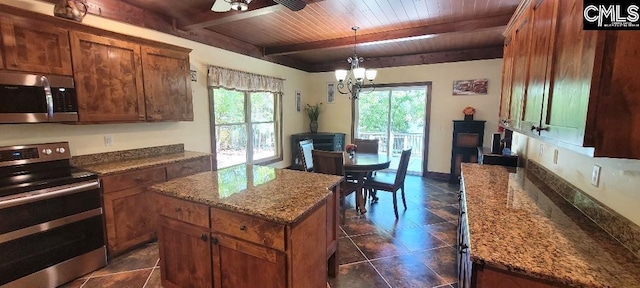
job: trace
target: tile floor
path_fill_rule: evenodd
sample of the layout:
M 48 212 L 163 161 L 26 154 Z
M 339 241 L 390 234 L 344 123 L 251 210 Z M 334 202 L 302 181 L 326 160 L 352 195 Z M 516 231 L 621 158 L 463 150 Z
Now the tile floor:
M 457 287 L 454 246 L 456 238 L 457 215 L 458 211 L 457 186 L 444 182 L 408 175 L 405 182 L 407 206 L 407 210 L 403 210 L 402 202 L 398 194 L 398 203 L 400 216 L 397 222 L 394 216 L 391 193 L 378 192 L 379 202 L 367 205 L 368 212 L 362 216 L 357 216 L 353 208 L 353 196 L 349 197 L 346 224 L 341 226 L 340 249 L 340 269 L 338 278 L 330 278 L 329 283 L 332 288 L 385 287 L 439 287 L 446 288 Z M 156 243 L 152 243 L 112 260 L 107 267 L 84 276 L 62 287 L 84 288 L 97 287 L 114 287 L 149 288 L 160 287 L 160 272 L 158 268 L 158 252 Z

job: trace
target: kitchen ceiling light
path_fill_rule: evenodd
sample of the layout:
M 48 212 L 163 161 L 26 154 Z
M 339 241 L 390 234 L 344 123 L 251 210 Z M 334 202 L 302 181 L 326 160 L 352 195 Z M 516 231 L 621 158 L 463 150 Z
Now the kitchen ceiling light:
M 351 68 L 349 71 L 342 69 L 335 71 L 335 77 L 338 82 L 337 89 L 340 94 L 351 94 L 351 99 L 357 99 L 360 93 L 369 93 L 375 90 L 374 80 L 377 75 L 377 71 L 373 69 L 366 69 L 358 65 L 365 60 L 361 57 L 358 57 L 356 50 L 358 25 L 351 28 L 354 32 L 354 56 L 347 59 L 347 62 L 351 64 Z M 371 88 L 371 90 L 366 92 L 362 92 L 362 88 Z M 367 79 L 369 83 L 365 84 L 365 79 Z

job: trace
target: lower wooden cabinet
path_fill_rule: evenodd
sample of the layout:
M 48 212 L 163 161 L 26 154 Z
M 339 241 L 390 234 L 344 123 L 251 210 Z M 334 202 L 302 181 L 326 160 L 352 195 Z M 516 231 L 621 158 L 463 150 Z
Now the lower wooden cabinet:
M 143 243 L 149 242 L 156 238 L 157 215 L 166 210 L 166 205 L 159 206 L 148 186 L 174 178 L 211 170 L 211 161 L 209 156 L 196 159 L 181 161 L 170 165 L 136 170 L 101 177 L 103 192 L 103 197 L 108 256 L 112 257 L 127 251 Z M 189 206 L 183 209 L 171 207 L 180 211 L 170 211 L 171 213 L 182 214 L 189 216 L 193 210 Z M 206 215 L 208 218 L 208 207 L 205 206 Z M 209 220 L 205 219 L 207 224 Z
M 212 276 L 211 247 L 208 227 L 202 227 L 175 220 L 164 216 L 159 216 L 158 227 L 159 250 L 161 261 L 161 276 L 162 286 L 166 288 L 176 288 L 191 287 L 195 288 L 208 287 L 213 287 Z M 235 287 L 233 286 L 215 286 L 218 287 Z M 268 287 L 258 285 L 257 287 Z
M 234 211 L 211 207 L 207 218 L 202 212 L 203 204 L 159 194 L 154 197 L 164 211 L 159 216 L 158 238 L 160 257 L 162 287 L 220 287 L 249 288 L 259 287 L 282 288 L 326 288 L 327 274 L 337 267 L 328 267 L 328 260 L 333 259 L 337 262 L 337 239 L 329 239 L 326 234 L 337 235 L 332 231 L 327 232 L 328 212 L 335 207 L 327 207 L 327 201 L 316 207 L 301 219 L 290 225 L 281 224 Z M 184 214 L 170 212 L 193 206 L 191 216 L 186 218 Z M 331 220 L 337 222 L 336 211 Z M 331 203 L 336 203 L 332 197 Z M 208 227 L 201 226 L 208 223 Z M 328 227 L 332 229 L 338 226 Z

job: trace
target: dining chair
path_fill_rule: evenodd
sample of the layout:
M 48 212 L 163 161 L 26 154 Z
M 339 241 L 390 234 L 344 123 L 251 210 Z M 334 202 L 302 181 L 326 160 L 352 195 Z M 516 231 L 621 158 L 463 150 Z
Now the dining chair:
M 312 150 L 312 154 L 314 170 L 313 172 L 333 175 L 344 176 L 344 156 L 342 152 L 316 150 Z M 344 223 L 345 215 L 345 198 L 350 194 L 362 188 L 362 183 L 358 183 L 344 180 L 341 184 L 340 191 L 340 194 L 341 223 Z
M 357 145 L 357 152 L 366 153 L 378 153 L 379 149 L 379 140 L 377 139 L 354 139 L 353 144 Z
M 361 139 L 355 138 L 357 139 L 352 140 L 357 147 L 357 151 L 363 153 L 373 153 L 377 154 L 379 151 L 379 139 Z M 370 198 L 372 203 L 378 201 L 378 197 L 376 195 L 376 191 L 371 189 L 367 189 L 366 194 L 368 194 Z M 376 171 L 366 174 L 366 178 L 370 178 L 376 175 Z
M 381 173 L 365 181 L 364 185 L 365 189 L 381 190 L 393 193 L 393 202 L 395 215 L 397 219 L 398 217 L 397 201 L 396 192 L 400 190 L 404 207 L 406 211 L 406 202 L 404 188 L 405 177 L 407 171 L 411 153 L 411 148 L 405 150 L 403 149 L 397 171 L 394 175 L 385 173 Z
M 302 166 L 304 171 L 309 172 L 313 171 L 314 167 L 313 163 L 312 150 L 314 150 L 313 141 L 314 140 L 306 139 L 308 140 L 303 140 L 299 142 L 300 154 Z

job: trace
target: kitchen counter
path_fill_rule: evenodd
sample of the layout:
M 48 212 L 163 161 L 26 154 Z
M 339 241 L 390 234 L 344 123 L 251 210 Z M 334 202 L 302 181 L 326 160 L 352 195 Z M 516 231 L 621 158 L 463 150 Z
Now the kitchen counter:
M 291 224 L 301 217 L 332 194 L 331 189 L 342 181 L 343 177 L 316 173 L 311 173 L 292 170 L 250 165 L 240 165 L 232 167 L 176 179 L 163 183 L 154 185 L 150 188 L 155 191 L 169 196 L 205 204 L 210 206 L 243 213 L 282 224 Z
M 546 187 L 544 182 L 522 169 L 518 169 L 516 173 L 509 173 L 504 167 L 491 165 L 463 164 L 462 168 L 470 242 L 471 259 L 473 263 L 549 281 L 553 283 L 575 287 L 640 287 L 640 262 L 637 257 L 556 193 Z
M 171 145 L 119 151 L 77 156 L 73 156 L 72 161 L 73 165 L 98 174 L 103 176 L 166 165 L 183 161 L 194 160 L 202 158 L 208 158 L 212 154 L 199 152 L 185 151 L 182 144 Z

